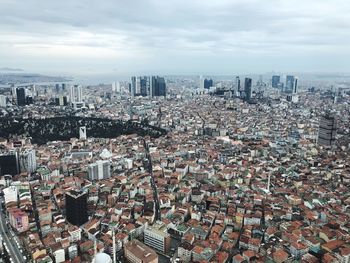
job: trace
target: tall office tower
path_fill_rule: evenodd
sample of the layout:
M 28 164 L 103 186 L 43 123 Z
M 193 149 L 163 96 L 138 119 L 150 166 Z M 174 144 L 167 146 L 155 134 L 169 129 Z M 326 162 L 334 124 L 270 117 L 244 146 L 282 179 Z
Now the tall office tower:
M 64 91 L 66 87 L 66 84 L 64 83 L 62 83 L 62 91 Z
M 16 152 L 10 152 L 6 153 L 0 154 L 0 176 L 3 176 L 8 174 L 13 176 L 19 174 L 20 172 L 19 162 L 18 153 Z
M 55 89 L 56 93 L 59 93 L 60 89 L 60 86 L 57 82 L 55 85 Z
M 34 149 L 27 149 L 24 151 L 19 153 L 19 159 L 20 171 L 23 172 L 32 173 L 36 171 L 37 166 L 36 157 L 36 153 Z
M 245 78 L 244 89 L 245 95 L 245 99 L 246 101 L 250 101 L 252 96 L 252 79 L 250 78 Z
M 17 105 L 20 106 L 25 106 L 26 104 L 26 100 L 25 89 L 23 88 L 18 88 L 16 89 Z
M 146 95 L 151 97 L 152 96 L 151 93 L 152 93 L 151 88 L 151 77 L 149 76 L 145 76 L 146 86 Z
M 121 92 L 121 86 L 119 81 L 117 81 L 116 86 L 116 92 L 119 93 Z
M 166 85 L 164 77 L 158 77 L 157 75 L 156 82 L 156 87 L 155 91 L 154 96 L 166 96 Z
M 145 76 L 141 77 L 140 78 L 140 95 L 143 96 L 147 96 L 149 92 L 148 89 L 147 79 L 149 79 Z
M 135 96 L 136 92 L 136 78 L 134 75 L 131 79 L 131 87 L 130 92 L 132 96 Z
M 76 103 L 74 102 L 81 103 L 83 101 L 82 96 L 83 98 L 82 93 L 82 86 L 78 85 L 72 85 L 70 88 L 70 99 L 71 103 Z
M 203 90 L 204 88 L 204 79 L 202 75 L 199 77 L 199 89 Z
M 318 145 L 329 146 L 330 146 L 334 145 L 336 138 L 336 118 L 330 114 L 326 114 L 320 118 L 318 134 L 318 142 L 317 140 Z
M 241 87 L 240 86 L 240 77 L 238 76 L 236 76 L 235 81 L 235 87 L 237 91 L 240 91 Z
M 298 78 L 296 77 L 294 78 L 293 89 L 293 94 L 297 94 L 298 90 L 297 91 L 298 85 Z
M 87 206 L 87 200 L 88 196 L 87 192 L 70 190 L 72 191 L 67 192 L 65 196 L 66 198 L 65 202 L 66 204 L 66 217 L 68 222 L 75 225 L 80 226 L 88 221 Z
M 141 77 L 137 77 L 136 80 L 135 95 L 140 95 L 141 93 Z
M 89 180 L 93 181 L 94 180 L 100 180 L 110 178 L 111 174 L 110 162 L 106 160 L 105 161 L 99 160 L 94 163 L 89 165 L 88 168 L 88 176 Z
M 156 88 L 156 82 L 157 84 L 156 78 L 155 76 L 151 76 L 150 79 L 150 97 L 154 97 L 155 95 L 154 96 Z
M 278 88 L 279 86 L 280 80 L 280 76 L 278 75 L 273 75 L 272 78 L 272 87 L 274 88 Z
M 286 77 L 286 81 L 285 92 L 288 93 L 293 93 L 295 78 L 295 77 L 291 75 L 287 75 Z
M 0 95 L 0 107 L 6 107 L 7 103 L 7 97 L 4 95 Z
M 208 88 L 213 87 L 213 80 L 211 79 L 205 79 L 204 82 L 204 89 L 210 89 Z
M 58 102 L 57 105 L 62 106 L 66 106 L 68 105 L 68 101 L 66 96 L 62 96 L 62 95 L 58 98 Z
M 115 93 L 116 91 L 116 82 L 114 82 L 116 81 L 112 82 L 112 93 Z

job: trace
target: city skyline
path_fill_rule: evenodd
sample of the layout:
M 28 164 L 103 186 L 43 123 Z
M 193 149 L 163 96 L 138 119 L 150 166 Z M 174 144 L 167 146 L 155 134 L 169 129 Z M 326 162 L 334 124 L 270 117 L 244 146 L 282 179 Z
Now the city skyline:
M 347 47 L 350 43 L 349 30 L 350 25 L 347 16 L 350 6 L 348 2 L 341 0 L 329 2 L 323 1 L 313 1 L 293 3 L 284 1 L 220 1 L 216 2 L 202 1 L 185 2 L 144 1 L 123 2 L 107 1 L 100 2 L 92 1 L 88 6 L 82 1 L 73 1 L 47 2 L 30 0 L 25 2 L 13 1 L 0 1 L 0 32 L 3 37 L 0 41 L 0 68 L 19 69 L 29 72 L 68 74 L 112 74 L 121 75 L 158 73 L 162 75 L 167 74 L 230 74 L 234 72 L 246 72 L 257 73 L 276 70 L 295 72 L 350 72 L 350 66 L 346 59 L 349 52 Z

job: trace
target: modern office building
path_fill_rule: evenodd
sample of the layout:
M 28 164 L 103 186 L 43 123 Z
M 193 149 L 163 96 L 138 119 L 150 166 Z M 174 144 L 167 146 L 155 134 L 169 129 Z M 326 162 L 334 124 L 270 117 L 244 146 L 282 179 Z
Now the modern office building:
M 19 106 L 25 106 L 26 104 L 26 97 L 25 90 L 22 86 L 21 88 L 16 88 L 16 92 L 17 104 Z
M 240 91 L 241 89 L 240 81 L 240 77 L 238 76 L 236 76 L 235 81 L 235 87 L 237 91 Z
M 148 77 L 150 76 L 135 77 L 135 76 L 131 78 L 130 91 L 131 95 L 134 96 L 148 96 L 152 97 L 161 96 L 166 96 L 166 86 L 165 79 L 162 77 L 154 76 Z
M 158 263 L 158 256 L 156 252 L 141 242 L 135 239 L 124 245 L 124 254 L 127 261 L 131 263 Z
M 272 87 L 274 88 L 278 88 L 279 86 L 280 80 L 280 76 L 278 75 L 273 75 L 272 78 Z
M 204 89 L 210 89 L 210 87 L 213 87 L 213 80 L 211 79 L 204 79 Z
M 167 253 L 169 251 L 171 238 L 167 231 L 167 226 L 163 223 L 161 221 L 157 221 L 156 223 L 151 226 L 149 226 L 145 229 L 144 234 L 144 243 L 149 246 L 163 253 Z
M 87 200 L 88 196 L 87 192 L 80 191 L 76 191 L 70 190 L 72 191 L 67 192 L 65 196 L 66 196 L 66 215 L 67 221 L 71 223 L 72 224 L 79 226 L 87 222 L 88 221 L 87 206 Z
M 204 79 L 202 75 L 199 77 L 199 89 L 202 90 L 204 89 Z
M 295 76 L 289 75 L 287 75 L 286 78 L 286 83 L 284 91 L 287 93 L 293 93 L 293 92 L 295 88 Z
M 16 152 L 10 152 L 6 153 L 0 154 L 0 176 L 7 175 L 9 175 L 8 174 L 13 176 L 19 174 L 20 172 L 19 162 L 18 153 Z
M 296 77 L 294 77 L 293 90 L 293 94 L 297 94 L 298 92 L 298 78 Z
M 93 181 L 94 180 L 100 180 L 110 178 L 111 174 L 110 162 L 106 160 L 99 160 L 94 163 L 89 165 L 88 168 L 88 176 L 89 180 Z
M 250 78 L 245 78 L 244 88 L 245 98 L 246 101 L 250 101 L 252 97 L 252 79 Z
M 317 140 L 318 145 L 327 146 L 333 146 L 336 140 L 336 119 L 335 117 L 330 115 L 331 114 L 326 114 L 320 118 L 318 134 L 318 142 Z
M 166 85 L 164 77 L 158 77 L 157 75 L 155 85 L 155 91 L 153 95 L 154 96 L 166 96 Z
M 68 101 L 66 96 L 61 96 L 63 95 L 59 96 L 58 98 L 55 98 L 55 105 L 60 106 L 66 106 L 68 105 Z

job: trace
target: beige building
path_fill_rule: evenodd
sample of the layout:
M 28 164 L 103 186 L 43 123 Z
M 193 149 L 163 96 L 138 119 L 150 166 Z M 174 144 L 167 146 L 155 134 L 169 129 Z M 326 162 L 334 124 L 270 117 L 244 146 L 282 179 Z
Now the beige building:
M 141 242 L 137 240 L 131 240 L 133 241 L 127 243 L 124 247 L 124 253 L 126 258 L 128 262 L 133 263 L 158 263 L 158 256 L 155 251 L 150 248 Z

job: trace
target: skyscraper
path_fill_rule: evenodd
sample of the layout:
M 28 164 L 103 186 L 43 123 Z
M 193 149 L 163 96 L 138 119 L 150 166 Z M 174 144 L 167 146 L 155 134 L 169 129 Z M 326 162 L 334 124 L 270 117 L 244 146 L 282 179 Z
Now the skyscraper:
M 278 88 L 279 86 L 280 80 L 280 76 L 278 75 L 273 75 L 272 78 L 272 87 L 274 88 Z
M 25 89 L 23 88 L 18 88 L 16 89 L 17 105 L 20 106 L 25 106 L 26 104 L 26 100 Z
M 317 140 L 318 145 L 329 146 L 330 146 L 334 145 L 336 138 L 335 139 L 336 133 L 336 118 L 328 113 L 320 118 L 318 136 L 318 142 Z
M 250 78 L 245 78 L 244 89 L 245 95 L 245 99 L 246 101 L 250 101 L 252 96 L 252 79 Z
M 157 96 L 166 96 L 166 86 L 165 79 L 162 77 L 156 76 L 158 77 L 152 76 L 150 79 L 150 96 L 154 97 Z
M 166 96 L 166 85 L 164 77 L 157 77 L 156 87 L 156 91 L 154 95 L 155 96 Z
M 159 96 L 166 96 L 166 85 L 164 77 L 152 76 L 151 77 L 147 76 L 135 77 L 135 76 L 131 78 L 130 91 L 131 95 L 134 96 L 148 96 L 152 97 Z
M 147 96 L 149 93 L 148 87 L 149 87 L 148 81 L 148 77 L 144 76 L 142 77 L 140 77 L 140 95 L 143 96 Z
M 87 206 L 87 199 L 88 195 L 87 192 L 70 190 L 72 191 L 67 192 L 65 196 L 66 196 L 66 215 L 67 221 L 68 221 L 72 224 L 79 226 L 87 222 L 88 221 Z
M 199 89 L 203 90 L 204 88 L 204 79 L 202 75 L 199 77 Z
M 136 77 L 134 76 L 132 77 L 131 78 L 130 92 L 132 96 L 135 96 L 136 92 Z
M 297 91 L 298 85 L 298 78 L 296 77 L 294 78 L 293 89 L 293 93 L 296 94 L 297 94 L 298 90 Z
M 100 180 L 110 178 L 111 174 L 110 164 L 109 161 L 105 160 L 106 161 L 99 160 L 94 163 L 89 165 L 88 168 L 88 176 L 89 180 L 93 181 L 94 180 Z
M 70 99 L 71 103 L 81 103 L 83 101 L 82 96 L 82 86 L 78 85 L 72 85 L 70 88 Z
M 238 76 L 236 76 L 235 83 L 235 87 L 237 91 L 240 91 L 240 87 L 241 89 L 240 84 L 240 77 Z
M 286 81 L 285 92 L 288 93 L 293 93 L 294 87 L 295 77 L 291 75 L 287 75 L 286 77 Z
M 204 82 L 204 89 L 208 89 L 213 86 L 213 80 L 211 79 L 205 79 Z

